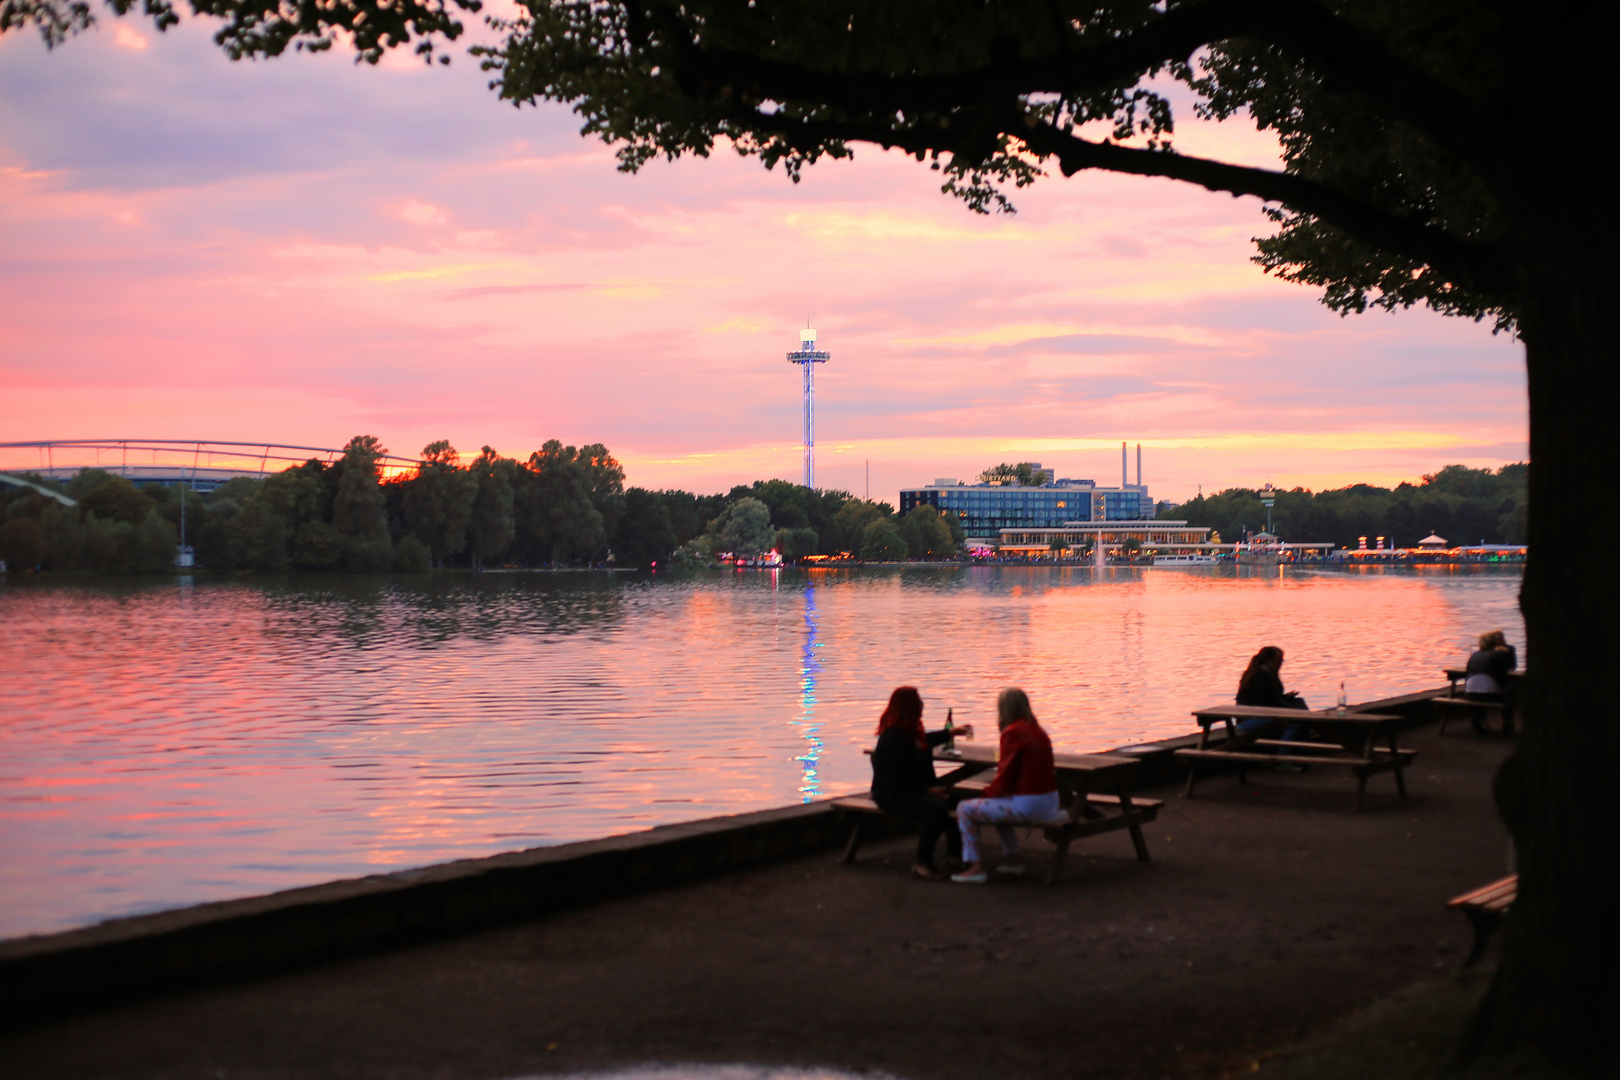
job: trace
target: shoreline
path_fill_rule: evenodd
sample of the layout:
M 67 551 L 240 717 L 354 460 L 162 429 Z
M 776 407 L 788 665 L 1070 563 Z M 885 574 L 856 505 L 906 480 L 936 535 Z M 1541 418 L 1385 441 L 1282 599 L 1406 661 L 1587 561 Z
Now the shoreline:
M 0 1007 L 13 1019 L 38 1018 L 169 992 L 249 979 L 497 926 L 679 882 L 691 881 L 840 847 L 848 832 L 829 798 L 765 811 L 707 818 L 601 838 L 461 860 L 107 920 L 82 927 L 0 941 Z M 1144 789 L 1175 783 L 1186 773 L 1173 751 L 1196 742 L 1197 732 L 1095 752 L 1135 756 L 1141 761 L 1134 787 Z M 1434 689 L 1356 704 L 1352 711 L 1395 712 L 1412 727 L 1429 722 L 1428 700 L 1446 691 Z
M 168 1080 L 173 1076 L 300 1077 L 304 1080 L 459 1080 L 614 1072 L 652 1065 L 722 1066 L 896 1076 L 905 1080 L 976 1080 L 1004 1074 L 1032 1080 L 1208 1080 L 1250 1073 L 1313 1076 L 1319 1036 L 1332 1040 L 1346 1066 L 1413 1060 L 1401 1080 L 1424 1075 L 1415 1037 L 1442 1056 L 1467 1010 L 1413 1005 L 1410 987 L 1453 979 L 1472 939 L 1466 922 L 1444 906 L 1447 898 L 1502 875 L 1507 841 L 1491 800 L 1491 778 L 1514 744 L 1457 731 L 1441 736 L 1411 694 L 1411 726 L 1400 742 L 1418 754 L 1405 799 L 1386 781 L 1374 783 L 1363 811 L 1352 810 L 1354 784 L 1321 772 L 1212 778 L 1189 800 L 1168 784 L 1135 789 L 1165 803 L 1146 835 L 1153 860 L 1139 863 L 1123 831 L 1081 841 L 1056 886 L 1032 876 L 973 888 L 912 878 L 913 837 L 873 838 L 849 866 L 828 846 L 680 876 L 654 876 L 584 902 L 519 911 L 504 921 L 184 988 L 151 988 L 93 1005 L 11 1018 L 0 1036 L 0 1057 L 15 1080 Z M 1378 1043 L 1355 1024 L 1390 1012 L 1404 1025 Z M 1037 868 L 1053 856 L 1038 833 L 1025 846 Z

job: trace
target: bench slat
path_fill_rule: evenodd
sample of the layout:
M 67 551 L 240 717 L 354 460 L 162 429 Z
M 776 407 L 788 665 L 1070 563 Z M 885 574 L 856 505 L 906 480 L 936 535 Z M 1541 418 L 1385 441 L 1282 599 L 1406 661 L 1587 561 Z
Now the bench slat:
M 1087 795 L 1088 802 L 1117 806 L 1120 802 L 1120 797 L 1116 795 L 1092 793 Z M 1163 800 L 1136 796 L 1132 796 L 1133 808 L 1150 807 L 1158 807 L 1163 805 Z
M 1287 755 L 1211 750 L 1182 749 L 1175 751 L 1175 756 L 1190 758 L 1239 762 L 1268 763 L 1282 762 L 1296 764 L 1323 765 L 1335 765 L 1355 768 L 1386 763 L 1388 758 L 1301 756 L 1300 760 L 1291 762 Z M 1416 752 L 1402 749 L 1399 753 L 1403 765 L 1411 762 Z
M 1256 739 L 1250 745 L 1285 747 L 1298 748 L 1309 750 L 1326 750 L 1336 752 L 1342 752 L 1346 749 L 1343 744 L 1335 743 L 1326 743 L 1300 740 Z
M 1456 897 L 1448 902 L 1448 907 L 1458 908 L 1484 906 L 1494 901 L 1504 898 L 1510 903 L 1516 895 L 1517 875 L 1501 879 Z

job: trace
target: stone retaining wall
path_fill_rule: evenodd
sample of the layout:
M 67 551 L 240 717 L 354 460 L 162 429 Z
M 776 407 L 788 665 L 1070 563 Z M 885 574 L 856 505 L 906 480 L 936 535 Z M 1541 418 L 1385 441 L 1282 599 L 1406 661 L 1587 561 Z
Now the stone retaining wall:
M 622 836 L 472 859 L 110 921 L 78 930 L 0 942 L 0 1023 L 13 1023 L 168 991 L 252 978 L 287 969 L 541 915 L 560 908 L 777 859 L 837 847 L 847 838 L 834 809 L 824 802 L 661 827 Z

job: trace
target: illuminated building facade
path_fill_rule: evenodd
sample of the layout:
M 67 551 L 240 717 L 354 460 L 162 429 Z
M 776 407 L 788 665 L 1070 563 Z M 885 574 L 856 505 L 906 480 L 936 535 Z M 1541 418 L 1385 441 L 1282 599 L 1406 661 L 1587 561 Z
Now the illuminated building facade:
M 997 539 L 1007 528 L 1057 528 L 1071 522 L 1141 521 L 1153 518 L 1154 506 L 1146 487 L 1139 484 L 1110 488 L 1100 487 L 1094 481 L 1064 478 L 1033 486 L 986 483 L 963 483 L 953 479 L 936 479 L 932 485 L 900 491 L 900 514 L 904 514 L 921 505 L 933 506 L 937 511 L 956 513 L 968 539 Z

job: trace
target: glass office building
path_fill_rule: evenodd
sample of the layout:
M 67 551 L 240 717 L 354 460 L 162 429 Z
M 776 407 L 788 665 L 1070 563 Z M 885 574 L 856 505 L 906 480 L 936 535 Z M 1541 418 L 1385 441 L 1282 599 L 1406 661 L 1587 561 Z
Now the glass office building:
M 1110 488 L 1099 487 L 1093 480 L 1055 479 L 1038 486 L 1000 485 L 988 483 L 964 483 L 954 479 L 936 479 L 932 485 L 900 491 L 900 514 L 904 514 L 921 505 L 931 505 L 941 512 L 956 512 L 969 539 L 994 540 L 1007 528 L 1058 528 L 1070 522 L 1151 520 L 1154 515 L 1154 505 L 1145 486 L 1139 484 Z

